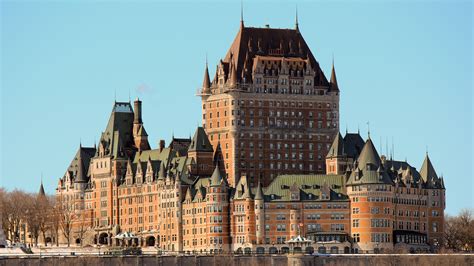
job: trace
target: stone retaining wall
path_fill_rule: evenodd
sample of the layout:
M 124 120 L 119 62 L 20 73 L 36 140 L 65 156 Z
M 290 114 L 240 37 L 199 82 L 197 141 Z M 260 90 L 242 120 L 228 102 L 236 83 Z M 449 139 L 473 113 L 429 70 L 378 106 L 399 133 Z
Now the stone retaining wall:
M 379 266 L 390 265 L 442 266 L 449 265 L 474 265 L 474 254 L 468 255 L 464 254 L 454 255 L 364 255 L 330 256 L 320 257 L 295 255 L 283 256 L 279 255 L 255 256 L 165 256 L 158 257 L 152 256 L 128 256 L 124 257 L 102 256 L 71 256 L 39 258 L 40 257 L 0 257 L 0 266 L 24 266 L 28 265 L 57 266 L 63 265 L 72 266 L 88 266 L 95 265 L 99 266 L 116 265 L 150 266 L 154 265 L 161 266 L 173 265 L 182 266 L 190 266 L 194 265 L 201 266 L 250 266 L 254 265 L 259 266 L 296 266 L 329 265 L 358 265 L 362 266 L 369 265 L 375 265 Z

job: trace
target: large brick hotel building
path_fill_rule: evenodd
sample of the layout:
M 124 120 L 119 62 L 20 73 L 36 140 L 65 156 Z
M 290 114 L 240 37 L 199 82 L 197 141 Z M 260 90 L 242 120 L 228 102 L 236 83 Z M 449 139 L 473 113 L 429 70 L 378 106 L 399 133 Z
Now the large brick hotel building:
M 438 177 L 427 154 L 420 171 L 406 162 L 378 154 L 369 136 L 364 142 L 359 133 L 346 133 L 344 137 L 339 133 L 339 89 L 333 64 L 330 80 L 327 79 L 296 25 L 294 29 L 253 28 L 244 26 L 243 20 L 236 37 L 224 59 L 219 61 L 212 82 L 206 65 L 202 89 L 197 92 L 202 100 L 202 127 L 197 128 L 193 138 L 174 139 L 167 145 L 161 140 L 156 149 L 151 149 L 142 119 L 141 102 L 115 102 L 110 118 L 97 146 L 92 148 L 80 147 L 57 187 L 57 197 L 77 213 L 71 239 L 77 242 L 113 245 L 132 245 L 155 246 L 167 251 L 201 252 L 244 252 L 271 253 L 292 251 L 337 253 L 386 251 L 398 248 L 417 250 L 433 249 L 441 244 L 444 223 L 445 189 L 442 177 Z M 124 233 L 133 236 L 125 242 L 114 237 Z

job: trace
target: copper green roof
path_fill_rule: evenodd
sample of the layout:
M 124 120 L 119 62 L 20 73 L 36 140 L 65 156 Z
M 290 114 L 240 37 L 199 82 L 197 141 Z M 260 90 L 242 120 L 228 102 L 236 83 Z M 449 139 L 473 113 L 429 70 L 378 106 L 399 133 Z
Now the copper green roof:
M 321 200 L 321 190 L 327 187 L 330 193 L 330 200 L 348 200 L 347 196 L 344 192 L 344 187 L 345 175 L 280 175 L 263 191 L 264 193 L 265 201 L 292 201 L 291 194 L 291 189 L 298 189 L 300 200 Z

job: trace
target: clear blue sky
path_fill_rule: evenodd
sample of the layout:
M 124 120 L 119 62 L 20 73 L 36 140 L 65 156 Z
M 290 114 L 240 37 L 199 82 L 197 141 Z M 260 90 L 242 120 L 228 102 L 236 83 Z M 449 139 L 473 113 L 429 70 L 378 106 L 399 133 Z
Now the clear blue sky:
M 162 137 L 168 142 L 172 135 L 186 137 L 192 133 L 200 119 L 200 99 L 194 96 L 195 90 L 201 85 L 206 53 L 212 70 L 226 52 L 238 30 L 240 17 L 240 1 L 222 2 L 188 2 L 170 3 L 145 1 L 95 2 L 61 1 L 41 2 L 1 1 L 1 185 L 9 189 L 18 188 L 37 192 L 42 172 L 47 193 L 53 193 L 58 180 L 63 175 L 79 144 L 92 146 L 104 129 L 113 104 L 115 90 L 118 101 L 128 101 L 130 91 L 132 99 L 138 95 L 143 101 L 144 122 L 153 148 Z M 333 52 L 341 94 L 341 131 L 357 131 L 358 124 L 365 138 L 367 129 L 366 122 L 370 121 L 372 138 L 379 149 L 381 136 L 385 154 L 385 140 L 394 137 L 396 159 L 405 160 L 420 169 L 427 145 L 430 156 L 438 173 L 444 175 L 447 189 L 447 212 L 454 215 L 462 208 L 473 207 L 473 171 L 472 104 L 473 100 L 472 3 L 449 1 L 392 2 L 382 4 L 374 2 L 281 2 L 244 1 L 245 24 L 251 26 L 294 27 L 294 5 L 298 4 L 301 31 L 329 79 Z

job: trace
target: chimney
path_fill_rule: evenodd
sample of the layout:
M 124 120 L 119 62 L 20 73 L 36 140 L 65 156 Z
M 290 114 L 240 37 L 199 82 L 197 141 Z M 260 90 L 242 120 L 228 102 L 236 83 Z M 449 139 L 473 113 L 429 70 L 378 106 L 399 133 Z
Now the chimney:
M 165 141 L 164 140 L 160 140 L 159 143 L 159 151 L 162 152 L 162 151 L 165 147 Z
M 142 122 L 142 114 L 141 116 L 142 108 L 141 110 L 142 103 L 139 99 L 138 97 L 134 102 L 134 123 L 139 124 L 143 123 Z

